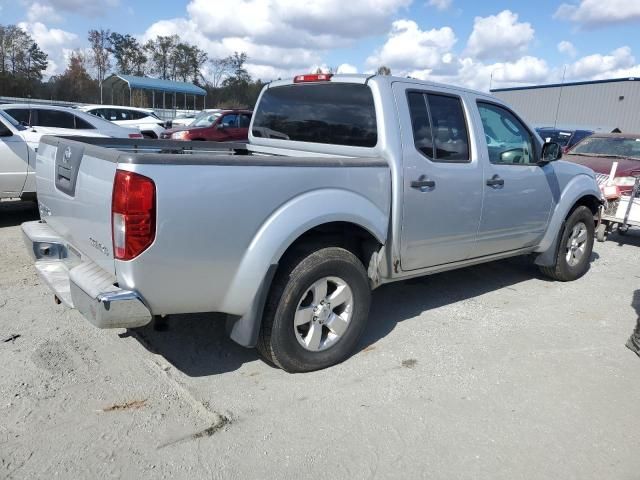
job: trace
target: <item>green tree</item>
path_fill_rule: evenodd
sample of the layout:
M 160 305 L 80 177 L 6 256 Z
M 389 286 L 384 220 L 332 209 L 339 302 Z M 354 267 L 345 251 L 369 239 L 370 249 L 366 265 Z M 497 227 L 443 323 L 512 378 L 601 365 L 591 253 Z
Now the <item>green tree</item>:
M 103 103 L 103 83 L 105 76 L 111 67 L 110 50 L 110 31 L 102 29 L 98 30 L 93 29 L 88 32 L 88 38 L 92 51 L 91 61 L 96 70 L 100 93 L 100 103 Z
M 169 79 L 172 72 L 171 65 L 171 59 L 174 54 L 175 49 L 179 42 L 179 38 L 176 34 L 172 36 L 158 36 L 154 39 L 147 42 L 144 47 L 145 51 L 148 53 L 151 73 L 155 74 L 162 79 Z
M 75 51 L 70 54 L 67 68 L 62 75 L 52 77 L 49 81 L 52 95 L 59 100 L 85 102 L 95 102 L 99 88 L 98 82 L 92 78 L 88 71 L 87 67 L 91 64 L 91 60 L 81 51 Z
M 141 44 L 132 36 L 128 34 L 122 35 L 116 32 L 112 32 L 109 37 L 109 50 L 116 62 L 116 68 L 119 73 L 130 75 L 144 76 L 145 72 L 145 67 L 147 62 L 147 58 L 144 50 Z

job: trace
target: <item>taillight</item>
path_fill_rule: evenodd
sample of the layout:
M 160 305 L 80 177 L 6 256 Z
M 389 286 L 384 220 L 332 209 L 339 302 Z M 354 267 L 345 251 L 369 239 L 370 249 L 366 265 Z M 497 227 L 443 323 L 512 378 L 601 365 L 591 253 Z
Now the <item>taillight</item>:
M 142 139 L 145 137 L 140 133 L 131 133 L 127 136 L 131 139 Z
M 294 83 L 319 82 L 320 81 L 328 81 L 332 78 L 333 74 L 307 74 L 305 75 L 299 75 L 294 78 Z
M 112 200 L 112 229 L 114 253 L 115 258 L 121 260 L 130 260 L 136 257 L 149 247 L 154 242 L 156 225 L 156 214 L 155 183 L 149 178 L 129 171 L 117 170 L 115 175 Z

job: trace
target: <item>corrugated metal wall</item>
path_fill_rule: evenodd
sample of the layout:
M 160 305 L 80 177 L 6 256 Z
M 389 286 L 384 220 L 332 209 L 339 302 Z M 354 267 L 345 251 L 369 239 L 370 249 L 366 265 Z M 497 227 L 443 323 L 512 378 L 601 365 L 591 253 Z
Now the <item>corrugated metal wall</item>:
M 509 104 L 529 122 L 537 126 L 553 126 L 558 111 L 557 125 L 566 127 L 570 126 L 601 127 L 619 128 L 624 132 L 640 133 L 640 81 L 619 81 L 608 83 L 599 83 L 579 85 L 569 85 L 562 87 L 551 87 L 498 91 L 492 94 Z

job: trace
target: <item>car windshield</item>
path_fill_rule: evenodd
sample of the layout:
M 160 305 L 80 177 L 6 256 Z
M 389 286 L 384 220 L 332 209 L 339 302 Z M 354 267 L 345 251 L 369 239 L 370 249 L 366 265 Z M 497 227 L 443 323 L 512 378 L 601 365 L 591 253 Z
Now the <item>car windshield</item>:
M 591 137 L 582 141 L 571 150 L 570 154 L 614 156 L 640 159 L 640 138 L 631 138 L 627 137 L 623 138 L 611 137 Z
M 194 121 L 189 124 L 190 127 L 208 127 L 212 125 L 218 117 L 222 116 L 220 113 L 202 113 L 197 116 Z
M 1 110 L 0 111 L 0 117 L 2 117 L 8 123 L 18 130 L 25 130 L 26 128 L 19 122 L 11 116 L 5 112 Z

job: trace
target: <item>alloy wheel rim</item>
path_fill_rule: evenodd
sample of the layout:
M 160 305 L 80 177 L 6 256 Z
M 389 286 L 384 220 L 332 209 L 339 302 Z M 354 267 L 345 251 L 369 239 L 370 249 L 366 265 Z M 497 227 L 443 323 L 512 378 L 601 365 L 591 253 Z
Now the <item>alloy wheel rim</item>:
M 347 332 L 352 317 L 354 300 L 352 291 L 347 282 L 338 277 L 328 276 L 318 280 L 306 289 L 298 303 L 294 319 L 294 331 L 299 344 L 308 351 L 317 352 L 325 350 L 335 345 Z
M 582 260 L 586 252 L 588 233 L 586 225 L 582 222 L 578 222 L 573 228 L 566 244 L 566 260 L 569 266 L 574 267 Z

